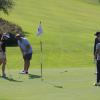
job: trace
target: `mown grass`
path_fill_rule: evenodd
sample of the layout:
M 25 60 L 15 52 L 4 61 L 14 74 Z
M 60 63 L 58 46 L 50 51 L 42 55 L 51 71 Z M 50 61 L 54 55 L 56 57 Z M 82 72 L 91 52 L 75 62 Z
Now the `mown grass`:
M 87 67 L 94 66 L 93 61 L 93 52 L 94 34 L 95 32 L 100 30 L 100 19 L 99 21 L 100 15 L 100 6 L 98 2 L 97 1 L 85 0 L 61 0 L 38 0 L 40 1 L 34 0 L 16 0 L 16 4 L 14 8 L 10 13 L 8 17 L 2 13 L 0 15 L 2 17 L 21 26 L 25 32 L 27 32 L 26 36 L 29 40 L 31 44 L 34 49 L 33 59 L 32 62 L 32 66 L 37 67 L 39 67 L 40 57 L 40 39 L 35 35 L 40 19 L 42 22 L 44 33 L 41 39 L 43 42 L 43 62 L 45 67 Z M 9 61 L 9 66 L 13 64 L 14 65 L 16 66 L 18 62 L 19 62 L 17 57 L 21 57 L 20 52 L 21 51 L 17 52 L 19 48 L 8 48 L 7 53 Z M 14 59 L 14 64 L 13 62 Z
M 93 62 L 93 53 L 94 33 L 100 30 L 100 6 L 97 0 L 16 0 L 16 5 L 14 9 L 10 12 L 9 17 L 0 12 L 0 17 L 2 17 L 21 26 L 26 33 L 26 36 L 34 49 L 33 58 L 31 62 L 30 71 L 29 69 L 30 75 L 18 75 L 19 71 L 23 69 L 23 59 L 19 47 L 7 47 L 7 68 L 6 66 L 7 79 L 0 78 L 0 100 L 99 100 L 99 94 L 100 92 L 99 87 L 92 86 L 96 79 L 96 76 L 94 75 L 95 69 L 90 67 L 95 66 Z M 40 74 L 40 65 L 41 57 L 40 44 L 40 40 L 44 41 L 43 42 L 43 58 L 42 56 L 43 64 L 43 75 L 44 81 L 41 81 Z M 36 37 L 37 26 L 38 26 L 40 19 L 42 22 L 44 33 L 41 38 Z M 58 88 L 53 85 L 60 85 L 64 88 Z
M 74 100 L 72 99 L 77 100 L 99 100 L 99 95 L 100 91 L 99 87 L 95 87 L 93 84 L 95 81 L 96 77 L 94 73 L 95 72 L 94 68 L 93 68 L 87 67 L 89 68 L 75 68 L 57 69 L 59 68 L 54 69 L 50 68 L 51 69 L 44 69 L 43 72 L 43 76 L 44 80 L 42 81 L 41 82 L 40 73 L 40 69 L 31 69 L 30 74 L 31 75 L 20 75 L 18 74 L 19 70 L 16 69 L 7 71 L 7 73 L 8 79 L 4 79 L 0 78 L 0 100 L 34 100 L 32 99 L 39 100 Z M 59 86 L 62 86 L 62 88 L 59 88 Z

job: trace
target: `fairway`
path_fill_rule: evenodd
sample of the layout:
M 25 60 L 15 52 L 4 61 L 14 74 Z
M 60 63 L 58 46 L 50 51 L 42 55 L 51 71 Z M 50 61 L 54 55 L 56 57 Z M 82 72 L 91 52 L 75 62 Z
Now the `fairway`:
M 22 27 L 26 34 L 25 34 L 34 49 L 34 60 L 33 65 L 35 62 L 36 66 L 35 64 L 36 68 L 39 60 L 39 56 L 40 44 L 40 39 L 36 35 L 38 25 L 40 21 L 42 22 L 43 30 L 43 34 L 41 38 L 41 39 L 43 43 L 43 49 L 45 65 L 47 67 L 51 67 L 55 66 L 55 67 L 59 68 L 67 66 L 76 67 L 88 67 L 92 66 L 93 68 L 94 64 L 92 62 L 94 35 L 95 32 L 100 30 L 100 19 L 99 21 L 100 15 L 100 7 L 98 1 L 98 0 L 49 0 L 15 0 L 15 5 L 14 9 L 12 9 L 8 16 L 1 12 L 0 17 L 1 17 L 13 23 L 17 24 Z M 12 48 L 12 51 L 16 50 L 14 49 Z M 9 50 L 8 53 L 10 52 Z
M 95 73 L 94 75 L 95 69 L 93 68 L 88 67 L 90 68 L 75 68 L 57 69 L 47 69 L 43 70 L 43 73 L 44 79 L 45 80 L 41 81 L 40 74 L 40 69 L 31 69 L 29 75 L 21 75 L 17 73 L 20 71 L 16 70 L 9 70 L 9 72 L 7 72 L 8 78 L 9 79 L 4 79 L 0 78 L 0 94 L 3 94 L 0 96 L 0 100 L 99 100 L 100 87 L 97 87 L 93 86 L 93 84 L 95 81 Z M 61 86 L 64 88 L 55 87 L 57 86 Z

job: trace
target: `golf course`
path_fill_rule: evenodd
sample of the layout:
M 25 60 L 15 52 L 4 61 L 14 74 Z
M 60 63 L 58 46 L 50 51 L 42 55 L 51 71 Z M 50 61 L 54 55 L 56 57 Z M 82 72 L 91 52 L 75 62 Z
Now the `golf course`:
M 9 15 L 7 15 L 0 11 L 0 17 L 8 21 L 20 26 L 24 31 L 25 36 L 30 43 L 33 49 L 33 54 L 29 70 L 29 74 L 24 75 L 19 73 L 23 68 L 23 58 L 19 46 L 10 47 L 6 47 L 7 62 L 6 69 L 7 79 L 1 77 L 1 70 L 0 71 L 0 100 L 99 100 L 100 92 L 100 88 L 93 85 L 96 81 L 96 77 L 95 73 L 96 71 L 96 67 L 93 54 L 93 49 L 95 36 L 93 35 L 98 31 L 100 31 L 100 0 L 13 0 L 15 3 L 14 8 L 10 10 Z M 40 21 L 43 29 L 43 32 L 40 37 L 36 35 Z M 42 54 L 41 52 L 41 48 L 40 41 L 42 41 Z M 42 79 L 41 76 L 41 62 L 42 64 Z M 0 68 L 1 69 L 1 65 Z

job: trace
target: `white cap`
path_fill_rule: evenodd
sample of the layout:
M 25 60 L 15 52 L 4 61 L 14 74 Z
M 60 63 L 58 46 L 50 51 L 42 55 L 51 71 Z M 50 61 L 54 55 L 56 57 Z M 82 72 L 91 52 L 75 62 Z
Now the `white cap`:
M 2 37 L 10 38 L 9 34 L 5 33 L 3 33 Z

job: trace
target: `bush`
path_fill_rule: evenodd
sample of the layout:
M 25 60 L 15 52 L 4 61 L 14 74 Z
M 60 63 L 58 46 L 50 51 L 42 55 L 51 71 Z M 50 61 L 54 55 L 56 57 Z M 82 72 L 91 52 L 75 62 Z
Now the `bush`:
M 24 33 L 21 27 L 17 25 L 5 20 L 1 18 L 0 19 L 0 34 L 7 33 L 8 33 L 10 37 L 7 41 L 7 46 L 17 46 L 17 41 L 15 37 L 16 34 L 18 33 L 24 35 L 23 33 Z

